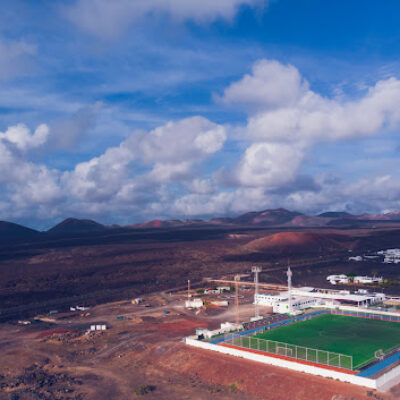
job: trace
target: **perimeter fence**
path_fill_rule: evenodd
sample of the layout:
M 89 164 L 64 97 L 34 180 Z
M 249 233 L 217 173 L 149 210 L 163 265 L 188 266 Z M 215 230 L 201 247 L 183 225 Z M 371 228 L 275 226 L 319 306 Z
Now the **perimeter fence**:
M 353 370 L 353 357 L 348 355 L 322 350 L 290 344 L 271 340 L 264 339 L 253 336 L 232 335 L 225 339 L 225 343 L 238 347 L 244 348 L 257 351 L 298 360 L 305 361 L 348 370 Z
M 330 313 L 335 315 L 352 316 L 356 317 L 369 319 L 380 320 L 385 321 L 400 322 L 400 316 L 389 315 L 385 314 L 377 314 L 372 311 L 359 311 L 334 309 L 330 309 Z

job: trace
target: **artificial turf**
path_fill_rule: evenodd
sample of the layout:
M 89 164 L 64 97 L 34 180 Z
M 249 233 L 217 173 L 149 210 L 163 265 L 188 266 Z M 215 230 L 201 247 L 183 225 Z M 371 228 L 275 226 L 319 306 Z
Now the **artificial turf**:
M 369 319 L 347 316 L 327 314 L 321 316 L 269 330 L 259 334 L 254 337 L 300 346 L 348 355 L 353 357 L 353 367 L 364 365 L 366 363 L 375 356 L 375 352 L 381 348 L 385 353 L 400 344 L 400 323 L 387 321 Z

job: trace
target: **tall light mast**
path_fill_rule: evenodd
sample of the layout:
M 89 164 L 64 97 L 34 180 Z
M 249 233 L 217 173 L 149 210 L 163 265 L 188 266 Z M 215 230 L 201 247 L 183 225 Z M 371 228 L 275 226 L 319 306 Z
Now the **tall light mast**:
M 258 278 L 259 274 L 261 271 L 262 270 L 261 267 L 257 266 L 253 266 L 252 268 L 252 272 L 256 275 L 254 275 L 255 291 L 254 299 L 255 311 L 255 319 L 258 319 L 259 317 L 259 306 L 257 301 L 256 300 L 258 296 L 259 279 Z
M 290 266 L 288 266 L 287 274 L 288 280 L 288 286 L 289 304 L 289 314 L 292 314 L 292 272 L 290 268 Z
M 239 287 L 240 275 L 236 275 L 234 276 L 235 284 L 235 321 L 238 326 L 240 324 L 239 307 Z

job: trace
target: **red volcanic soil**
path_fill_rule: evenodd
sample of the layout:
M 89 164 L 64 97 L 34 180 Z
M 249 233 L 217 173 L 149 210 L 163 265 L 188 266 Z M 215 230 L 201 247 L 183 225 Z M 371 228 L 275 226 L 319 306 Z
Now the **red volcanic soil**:
M 347 399 L 364 400 L 372 398 L 389 400 L 395 398 L 390 396 L 370 397 L 366 389 L 357 386 L 285 369 L 263 364 L 222 354 L 216 354 L 211 351 L 187 347 L 182 349 L 177 347 L 174 352 L 166 353 L 163 361 L 168 367 L 181 372 L 200 377 L 205 382 L 231 387 L 234 393 L 241 393 L 245 400 L 249 394 L 254 398 L 266 400 L 284 400 L 288 399 L 299 400 L 343 400 Z
M 163 323 L 157 326 L 158 330 L 167 332 L 175 334 L 192 334 L 196 328 L 207 328 L 209 324 L 205 321 L 191 320 L 184 320 L 173 322 Z
M 337 237 L 320 233 L 300 232 L 281 232 L 257 239 L 247 243 L 244 247 L 248 250 L 261 252 L 270 250 L 276 252 L 291 250 L 313 251 L 320 250 L 340 250 L 345 248 L 345 245 L 339 241 Z
M 39 339 L 51 336 L 55 334 L 62 334 L 66 333 L 73 332 L 73 330 L 67 329 L 57 328 L 59 329 L 54 329 L 43 331 L 36 337 Z

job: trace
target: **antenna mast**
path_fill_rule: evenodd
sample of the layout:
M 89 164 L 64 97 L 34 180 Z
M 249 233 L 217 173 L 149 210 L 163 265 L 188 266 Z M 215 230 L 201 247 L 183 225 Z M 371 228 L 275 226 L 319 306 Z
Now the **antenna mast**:
M 258 297 L 258 293 L 259 281 L 258 276 L 262 269 L 258 266 L 254 266 L 252 267 L 252 271 L 255 275 L 254 274 L 255 290 L 254 300 L 255 310 L 255 318 L 259 319 L 259 312 Z

